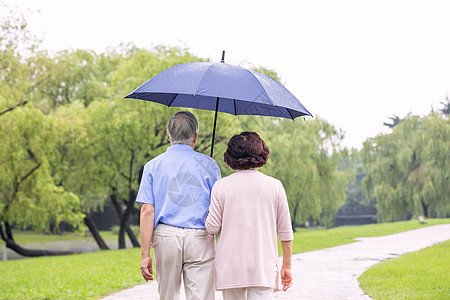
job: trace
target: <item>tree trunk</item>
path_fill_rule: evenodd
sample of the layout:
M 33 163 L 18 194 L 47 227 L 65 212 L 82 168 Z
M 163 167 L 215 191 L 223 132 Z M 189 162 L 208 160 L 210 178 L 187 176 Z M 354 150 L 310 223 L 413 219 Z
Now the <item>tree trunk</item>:
M 295 205 L 295 208 L 294 209 L 291 224 L 292 222 L 292 228 L 293 232 L 296 232 L 295 223 L 297 213 L 298 205 L 299 207 L 299 203 L 298 201 Z
M 120 225 L 119 238 L 119 249 L 125 248 L 125 233 L 126 227 L 130 227 L 128 225 L 128 219 L 131 214 L 132 210 L 134 207 L 134 203 L 136 198 L 136 194 L 134 190 L 132 189 L 131 189 L 129 194 L 129 198 L 127 202 L 126 203 L 126 207 L 125 211 L 122 216 Z M 133 248 L 134 247 L 140 247 L 140 245 L 135 236 L 133 232 L 133 237 L 136 239 L 135 244 L 132 239 Z
M 422 199 L 421 203 L 423 210 L 424 217 L 428 218 L 428 209 L 429 205 L 425 204 L 425 203 Z
M 47 256 L 51 256 L 66 255 L 73 254 L 73 252 L 67 251 L 55 251 L 43 249 L 27 249 L 15 243 L 9 224 L 6 222 L 4 222 L 5 227 L 5 231 L 3 230 L 3 226 L 4 225 L 0 224 L 0 235 L 2 239 L 6 244 L 6 247 L 10 249 L 23 256 L 32 257 Z
M 122 227 L 122 222 L 124 218 L 123 216 L 124 214 L 120 205 L 118 201 L 117 200 L 116 195 L 112 194 L 111 197 L 111 201 L 121 221 L 121 228 L 119 231 L 119 249 L 121 249 L 125 248 L 125 241 L 123 232 Z M 125 227 L 124 228 L 128 235 L 132 243 L 133 247 L 140 247 L 140 244 L 135 235 L 127 223 L 125 223 Z M 134 204 L 134 198 L 132 198 L 132 202 L 131 205 L 133 208 Z M 121 239 L 121 232 L 122 230 L 122 235 L 123 237 Z M 129 206 L 130 205 L 127 205 L 127 210 Z
M 109 250 L 109 248 L 101 236 L 97 227 L 94 222 L 90 217 L 90 216 L 86 214 L 86 217 L 84 218 L 84 222 L 87 227 L 88 227 L 94 238 L 96 242 L 100 249 L 105 250 Z
M 134 220 L 138 223 L 136 224 L 140 224 L 140 210 L 133 206 L 132 211 L 132 215 L 134 218 Z

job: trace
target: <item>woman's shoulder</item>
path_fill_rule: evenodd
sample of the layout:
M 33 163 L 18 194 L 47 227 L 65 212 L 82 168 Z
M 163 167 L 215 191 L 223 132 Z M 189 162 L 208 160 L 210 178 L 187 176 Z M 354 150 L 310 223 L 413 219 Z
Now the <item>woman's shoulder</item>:
M 284 190 L 284 187 L 282 183 L 279 179 L 276 178 L 266 174 L 260 173 L 261 175 L 262 181 L 261 186 L 263 186 L 271 190 L 276 191 L 276 193 L 278 193 Z
M 281 181 L 278 179 L 267 174 L 261 173 L 263 172 L 257 172 L 269 182 L 271 182 L 275 184 L 281 184 Z
M 252 181 L 253 182 L 260 182 L 265 184 L 282 185 L 280 180 L 277 179 L 269 175 L 263 173 L 259 171 L 247 170 L 240 170 L 242 171 L 237 171 L 219 180 L 221 182 L 225 184 L 229 183 L 242 182 Z

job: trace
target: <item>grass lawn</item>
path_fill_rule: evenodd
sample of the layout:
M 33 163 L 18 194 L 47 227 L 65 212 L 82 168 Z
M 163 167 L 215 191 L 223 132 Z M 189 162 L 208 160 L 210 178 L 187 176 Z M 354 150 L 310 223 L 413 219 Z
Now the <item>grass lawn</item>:
M 450 219 L 427 219 L 425 224 L 420 224 L 418 220 L 388 223 L 374 224 L 359 226 L 345 226 L 328 229 L 298 229 L 294 234 L 293 253 L 299 253 L 327 248 L 344 244 L 355 242 L 354 238 L 363 237 L 374 237 L 387 235 L 434 225 L 450 223 Z M 279 252 L 281 256 L 281 246 L 279 245 Z
M 419 251 L 407 254 L 375 265 L 358 278 L 361 286 L 365 292 L 375 299 L 450 299 L 450 240 Z
M 60 235 L 48 234 L 42 234 L 26 231 L 13 231 L 14 238 L 16 242 L 21 245 L 29 243 L 40 243 L 60 241 L 67 241 L 88 240 L 93 240 L 93 236 L 76 233 L 65 233 Z M 103 239 L 118 239 L 117 234 L 113 234 L 111 231 L 101 231 L 100 233 Z
M 140 249 L 100 251 L 85 254 L 56 257 L 31 258 L 22 260 L 0 261 L 0 298 L 5 299 L 96 299 L 116 291 L 144 282 L 139 272 L 140 256 Z M 380 236 L 437 224 L 450 223 L 450 219 L 428 219 L 426 224 L 422 225 L 417 221 L 412 221 L 336 228 L 328 230 L 321 229 L 315 230 L 300 229 L 295 233 L 294 248 L 295 253 L 321 249 L 352 242 L 354 237 Z
M 140 256 L 140 248 L 120 250 L 100 251 L 91 253 L 63 256 L 34 258 L 18 260 L 4 261 L 0 262 L 0 299 L 96 299 L 104 295 L 144 282 L 139 272 Z

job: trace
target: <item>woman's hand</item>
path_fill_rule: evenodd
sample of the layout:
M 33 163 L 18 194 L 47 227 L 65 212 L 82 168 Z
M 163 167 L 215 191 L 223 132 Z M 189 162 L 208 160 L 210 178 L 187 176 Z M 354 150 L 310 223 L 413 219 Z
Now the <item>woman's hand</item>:
M 292 272 L 291 274 L 291 269 L 281 269 L 281 274 L 282 287 L 283 285 L 282 290 L 285 291 L 290 287 L 291 287 L 293 283 Z

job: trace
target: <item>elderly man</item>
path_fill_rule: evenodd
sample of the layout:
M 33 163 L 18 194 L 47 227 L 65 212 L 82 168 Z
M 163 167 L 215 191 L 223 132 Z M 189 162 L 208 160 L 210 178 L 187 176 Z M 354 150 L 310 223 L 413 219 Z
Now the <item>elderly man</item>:
M 193 150 L 197 140 L 198 128 L 198 121 L 192 113 L 183 111 L 175 114 L 168 123 L 167 132 L 171 146 L 167 148 L 166 152 L 151 160 L 145 165 L 140 187 L 136 201 L 143 204 L 141 211 L 140 226 L 142 246 L 141 250 L 142 258 L 140 268 L 145 281 L 153 280 L 152 269 L 152 261 L 149 254 L 151 243 L 154 249 L 155 266 L 159 292 L 161 300 L 173 300 L 179 298 L 181 279 L 184 280 L 186 299 L 214 299 L 213 263 L 215 254 L 213 236 L 207 233 L 205 229 L 205 221 L 210 203 L 211 190 L 214 184 L 220 177 L 220 170 L 216 161 L 207 156 Z

